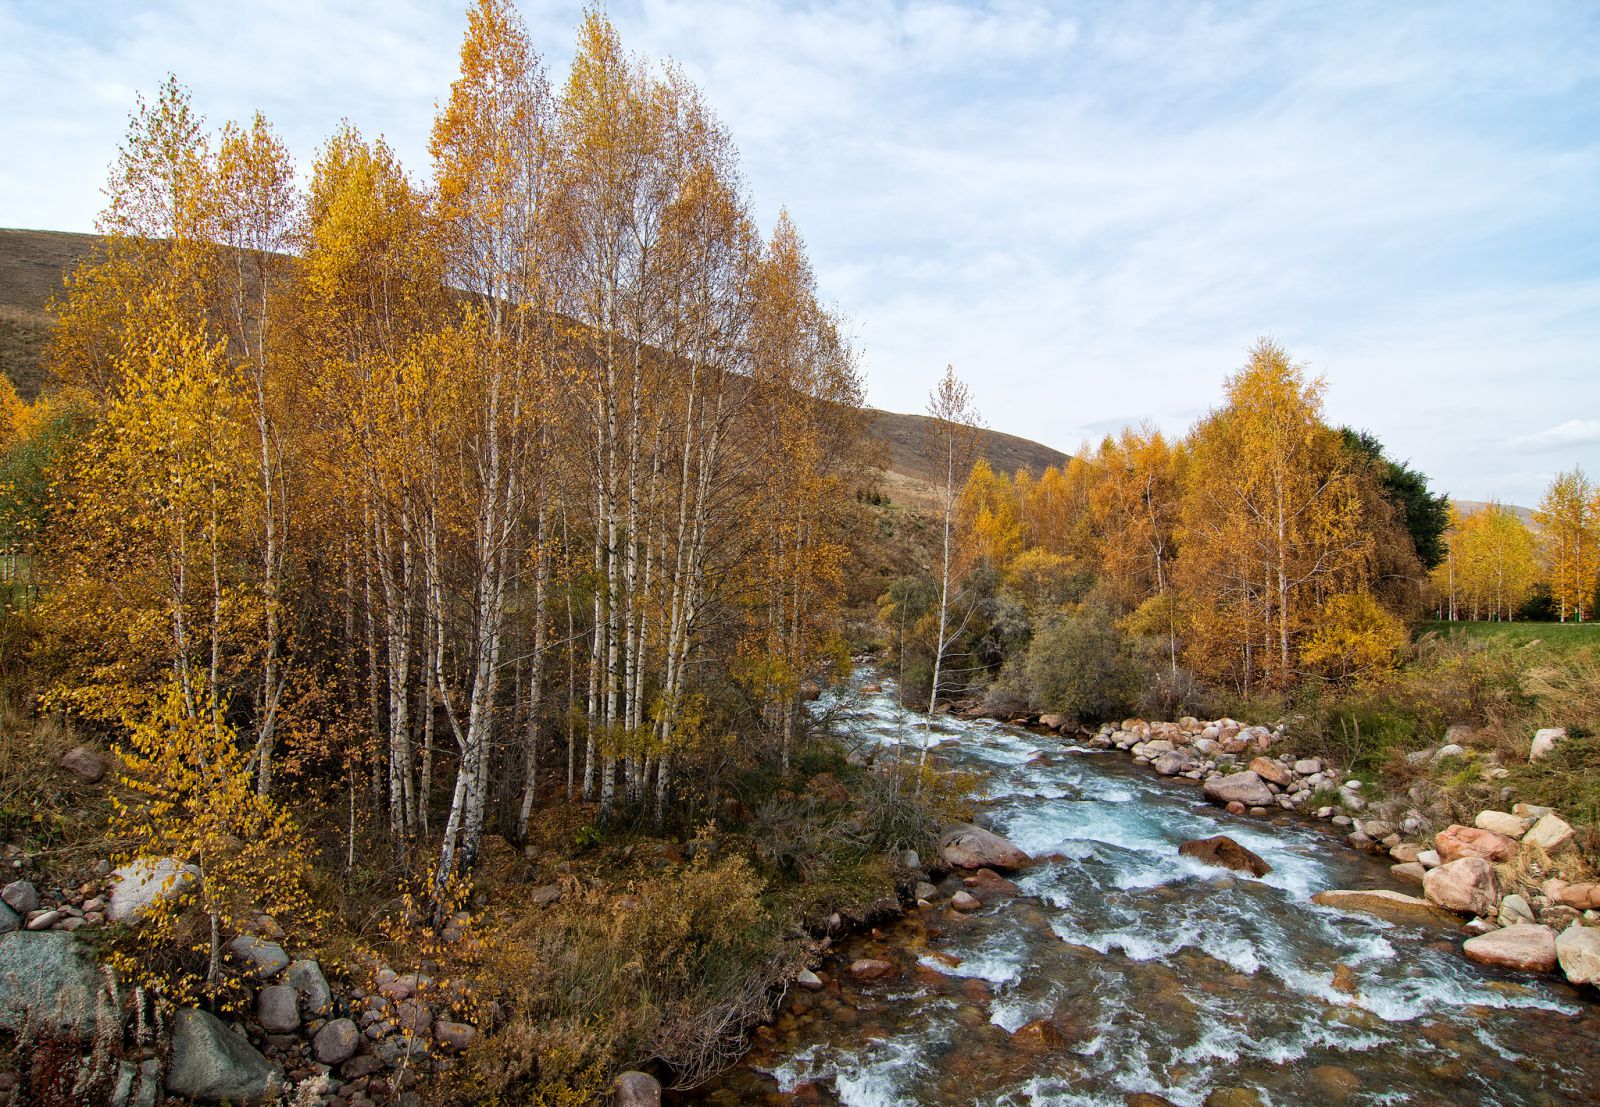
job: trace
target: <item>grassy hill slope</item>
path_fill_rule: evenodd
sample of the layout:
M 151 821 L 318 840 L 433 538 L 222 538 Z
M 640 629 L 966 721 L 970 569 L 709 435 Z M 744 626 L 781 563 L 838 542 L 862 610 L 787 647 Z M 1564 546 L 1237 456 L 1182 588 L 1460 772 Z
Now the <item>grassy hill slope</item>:
M 10 378 L 23 398 L 32 399 L 44 383 L 40 357 L 48 336 L 50 321 L 45 309 L 49 299 L 61 290 L 64 275 L 96 246 L 97 236 L 64 232 L 0 229 L 0 371 Z M 938 468 L 925 416 L 876 411 L 871 432 L 883 449 L 884 490 L 895 501 L 921 505 L 930 500 Z M 984 431 L 980 449 L 995 469 L 1009 472 L 1027 466 L 1037 473 L 1067 460 L 1065 454 L 1044 445 L 1001 432 Z
M 40 357 L 49 334 L 49 319 L 45 310 L 48 300 L 61 290 L 63 276 L 96 246 L 97 236 L 65 232 L 0 229 L 0 371 L 10 378 L 22 397 L 31 400 L 44 383 Z

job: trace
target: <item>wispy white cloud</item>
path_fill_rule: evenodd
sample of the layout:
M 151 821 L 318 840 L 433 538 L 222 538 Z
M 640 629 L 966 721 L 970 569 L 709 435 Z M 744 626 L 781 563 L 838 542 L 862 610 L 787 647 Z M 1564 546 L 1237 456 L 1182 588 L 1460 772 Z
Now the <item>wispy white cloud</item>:
M 1508 442 L 1509 447 L 1521 449 L 1544 450 L 1600 444 L 1600 419 L 1570 419 L 1535 433 L 1513 436 Z
M 1179 433 L 1209 406 L 1255 336 L 1272 333 L 1329 380 L 1330 416 L 1372 429 L 1451 492 L 1530 503 L 1549 474 L 1578 462 L 1600 472 L 1600 443 L 1586 437 L 1532 441 L 1551 423 L 1600 410 L 1600 112 L 1600 12 L 1582 0 L 1521 5 L 1116 4 L 1073 7 L 1022 0 L 964 3 L 881 0 L 612 0 L 610 11 L 629 47 L 678 60 L 731 127 L 762 219 L 787 204 L 806 234 L 826 294 L 851 314 L 865 348 L 872 402 L 913 411 L 946 361 L 973 380 L 990 425 L 1064 447 L 1132 412 Z M 0 143 L 48 155 L 0 163 L 0 223 L 86 228 L 133 93 L 175 70 L 214 121 L 264 109 L 306 158 L 343 115 L 388 137 L 420 169 L 433 103 L 447 91 L 463 17 L 446 6 L 341 0 L 315 5 L 280 0 L 229 11 L 197 0 L 166 0 L 129 15 L 105 6 L 0 6 Z M 523 4 L 535 38 L 561 79 L 580 5 Z

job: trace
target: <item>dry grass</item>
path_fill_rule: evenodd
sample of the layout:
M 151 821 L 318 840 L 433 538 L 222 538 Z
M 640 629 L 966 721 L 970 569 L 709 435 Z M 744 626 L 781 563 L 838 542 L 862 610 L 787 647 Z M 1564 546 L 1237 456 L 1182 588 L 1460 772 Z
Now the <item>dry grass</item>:
M 1592 882 L 1595 878 L 1595 869 L 1579 850 L 1565 849 L 1554 857 L 1538 846 L 1524 844 L 1511 861 L 1495 866 L 1496 878 L 1502 894 L 1519 893 L 1528 898 L 1540 893 L 1542 882 L 1551 878 L 1559 878 L 1572 883 Z

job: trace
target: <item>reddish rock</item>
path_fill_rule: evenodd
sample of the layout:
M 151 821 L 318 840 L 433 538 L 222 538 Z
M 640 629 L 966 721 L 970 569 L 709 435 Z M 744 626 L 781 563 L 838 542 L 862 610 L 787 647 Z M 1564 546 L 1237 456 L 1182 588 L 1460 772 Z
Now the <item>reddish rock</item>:
M 1312 902 L 1322 906 L 1371 914 L 1394 922 L 1413 923 L 1453 924 L 1457 921 L 1446 911 L 1426 900 L 1385 889 L 1373 890 L 1333 890 L 1321 892 L 1312 896 Z
M 1453 911 L 1478 916 L 1486 915 L 1494 911 L 1499 898 L 1493 870 L 1489 862 L 1481 857 L 1471 856 L 1450 861 L 1428 871 L 1424 879 L 1424 892 L 1428 901 Z
M 1274 760 L 1264 757 L 1257 757 L 1249 764 L 1249 770 L 1255 773 L 1264 780 L 1282 787 L 1288 787 L 1293 781 L 1293 775 L 1291 771 Z
M 1038 1019 L 1024 1025 L 1011 1034 L 1011 1041 L 1020 1048 L 1030 1053 L 1048 1053 L 1064 1048 L 1068 1043 L 1067 1036 L 1049 1019 Z
M 956 892 L 952 897 L 950 903 L 951 907 L 958 911 L 967 912 L 979 910 L 983 906 L 982 901 L 964 890 Z
M 1588 984 L 1600 984 L 1600 928 L 1585 927 L 1574 921 L 1557 937 L 1556 948 L 1559 964 L 1568 980 L 1575 985 Z
M 1238 815 L 1244 815 L 1247 810 L 1246 805 L 1236 800 L 1229 802 L 1226 806 L 1226 810 L 1229 814 Z
M 1419 886 L 1424 886 L 1427 870 L 1418 862 L 1413 861 L 1389 866 L 1391 874 L 1403 881 Z
M 1558 889 L 1553 897 L 1561 904 L 1579 910 L 1600 909 L 1600 884 L 1586 883 L 1566 884 Z
M 989 869 L 980 869 L 974 874 L 964 878 L 963 883 L 968 887 L 984 893 L 1013 895 L 1020 894 L 1021 890 L 1018 885 Z
M 1206 863 L 1261 877 L 1271 871 L 1271 867 L 1260 857 L 1227 836 L 1216 836 L 1211 838 L 1186 842 L 1181 845 L 1179 851 L 1181 855 L 1193 857 Z
M 1553 971 L 1557 963 L 1557 942 L 1555 932 L 1548 927 L 1529 923 L 1520 923 L 1471 938 L 1463 944 L 1463 951 L 1468 958 L 1480 963 L 1527 971 L 1544 973 Z
M 853 978 L 859 981 L 867 981 L 879 979 L 895 974 L 897 970 L 892 963 L 880 959 L 862 958 L 854 961 L 850 966 L 850 972 Z
M 106 758 L 99 751 L 87 746 L 79 746 L 70 750 L 60 758 L 59 767 L 68 772 L 85 784 L 99 783 L 105 776 L 107 769 Z
M 1517 853 L 1519 846 L 1515 840 L 1493 831 L 1453 824 L 1436 836 L 1436 849 L 1444 863 L 1468 857 L 1477 857 L 1495 863 L 1509 861 Z
M 939 843 L 941 856 L 952 867 L 974 870 L 986 868 L 1002 871 L 1015 870 L 1031 863 L 1029 855 L 999 835 L 972 825 L 959 823 L 950 825 L 943 833 Z

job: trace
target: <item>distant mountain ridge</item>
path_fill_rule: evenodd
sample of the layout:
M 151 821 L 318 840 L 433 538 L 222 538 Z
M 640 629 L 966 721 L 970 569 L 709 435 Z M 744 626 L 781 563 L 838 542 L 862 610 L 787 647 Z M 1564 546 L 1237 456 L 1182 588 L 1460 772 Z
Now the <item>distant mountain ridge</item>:
M 1478 513 L 1490 507 L 1490 502 L 1452 498 L 1451 501 L 1459 515 L 1464 518 Z M 1501 503 L 1500 506 L 1509 510 L 1518 516 L 1525 525 L 1531 528 L 1537 528 L 1534 509 L 1509 503 Z

